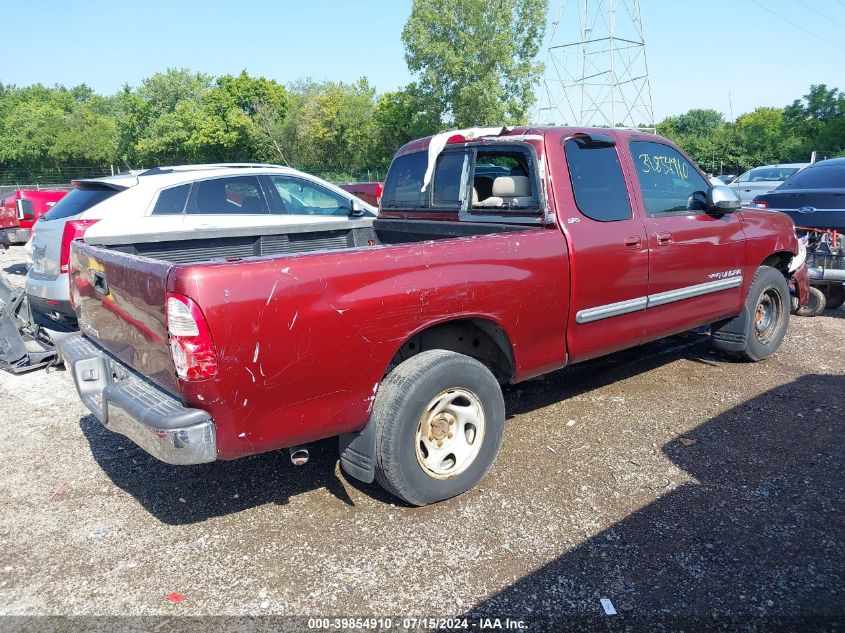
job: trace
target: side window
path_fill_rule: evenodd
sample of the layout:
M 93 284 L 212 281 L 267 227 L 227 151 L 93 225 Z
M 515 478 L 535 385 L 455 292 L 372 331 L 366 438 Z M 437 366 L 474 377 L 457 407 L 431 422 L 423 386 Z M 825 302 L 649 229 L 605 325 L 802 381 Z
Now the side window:
M 444 153 L 439 159 L 434 173 L 433 204 L 439 207 L 447 207 L 459 209 L 464 198 L 463 194 L 469 162 L 469 153 Z
M 23 199 L 18 200 L 19 210 L 18 216 L 20 220 L 30 220 L 34 218 L 35 213 L 33 204 L 31 200 Z
M 648 215 L 657 215 L 671 213 L 687 213 L 702 210 L 706 207 L 706 193 L 709 188 L 709 184 L 689 161 L 673 148 L 659 143 L 643 141 L 631 141 L 630 146 Z
M 750 171 L 742 174 L 737 178 L 736 178 L 734 182 L 747 182 L 749 179 L 750 175 Z
M 590 145 L 576 139 L 570 139 L 565 146 L 565 153 L 576 205 L 582 214 L 591 219 L 602 222 L 626 220 L 632 217 L 630 200 L 615 146 L 604 144 Z
M 347 216 L 350 212 L 351 204 L 345 197 L 318 185 L 302 179 L 291 176 L 272 176 L 271 179 L 282 201 L 284 213 L 295 215 L 340 215 Z
M 253 176 L 237 176 L 226 178 L 220 178 L 198 181 L 193 184 L 195 192 L 187 208 L 187 214 L 227 214 L 244 215 L 267 214 L 268 210 L 257 177 Z
M 163 190 L 159 194 L 152 213 L 156 215 L 173 214 L 181 214 L 184 212 L 191 186 L 190 182 L 189 184 L 182 185 Z
M 386 209 L 423 209 L 429 207 L 429 188 L 421 192 L 423 180 L 427 167 L 428 157 L 427 152 L 418 152 L 399 156 L 392 162 L 385 181 L 381 201 L 381 206 Z

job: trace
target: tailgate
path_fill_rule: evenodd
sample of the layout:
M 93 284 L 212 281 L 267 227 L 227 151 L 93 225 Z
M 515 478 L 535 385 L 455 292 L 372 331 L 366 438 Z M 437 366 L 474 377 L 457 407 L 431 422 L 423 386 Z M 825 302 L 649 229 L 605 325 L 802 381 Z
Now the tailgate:
M 179 390 L 170 352 L 165 316 L 167 277 L 172 264 L 89 245 L 76 241 L 71 245 L 70 276 L 71 292 L 82 332 L 124 363 L 168 391 L 178 395 Z

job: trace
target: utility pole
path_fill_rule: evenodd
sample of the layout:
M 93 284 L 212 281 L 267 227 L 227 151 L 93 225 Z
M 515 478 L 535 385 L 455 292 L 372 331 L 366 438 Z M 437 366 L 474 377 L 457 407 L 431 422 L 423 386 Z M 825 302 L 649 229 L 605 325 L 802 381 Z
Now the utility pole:
M 546 47 L 545 73 L 540 85 L 539 96 L 533 122 L 537 124 L 567 125 L 633 128 L 654 131 L 655 127 L 650 82 L 647 65 L 644 29 L 639 0 L 556 0 Z

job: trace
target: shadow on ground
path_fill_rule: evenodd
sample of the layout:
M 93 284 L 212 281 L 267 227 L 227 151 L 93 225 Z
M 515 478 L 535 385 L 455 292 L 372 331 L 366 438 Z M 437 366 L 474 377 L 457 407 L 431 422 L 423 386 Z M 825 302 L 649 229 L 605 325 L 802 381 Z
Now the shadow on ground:
M 17 264 L 12 264 L 3 268 L 3 271 L 11 275 L 25 276 L 27 274 L 27 270 L 25 265 L 21 263 L 15 263 Z
M 80 420 L 80 427 L 88 442 L 95 460 L 114 483 L 135 497 L 149 512 L 167 524 L 187 524 L 240 511 L 268 503 L 286 503 L 290 497 L 315 489 L 324 488 L 346 504 L 353 504 L 337 474 L 337 439 L 329 439 L 312 445 L 311 460 L 303 467 L 293 467 L 286 449 L 232 461 L 193 466 L 170 466 L 151 457 L 126 438 L 105 429 L 95 417 L 89 415 Z M 709 354 L 708 337 L 697 333 L 688 333 L 582 364 L 506 390 L 506 406 L 509 417 L 567 398 L 681 358 L 697 360 Z M 375 484 L 367 485 L 346 476 L 345 482 L 379 500 L 398 505 L 403 503 Z
M 698 481 L 676 489 L 471 609 L 470 616 L 542 618 L 547 628 L 603 628 L 610 624 L 653 624 L 661 618 L 671 629 L 708 627 L 722 617 L 729 627 L 795 630 L 845 630 L 845 492 L 845 376 L 810 375 L 766 393 L 716 417 L 686 435 L 697 441 L 689 447 L 674 441 L 661 448 L 668 457 Z M 609 597 L 619 613 L 613 620 L 604 614 L 599 599 Z

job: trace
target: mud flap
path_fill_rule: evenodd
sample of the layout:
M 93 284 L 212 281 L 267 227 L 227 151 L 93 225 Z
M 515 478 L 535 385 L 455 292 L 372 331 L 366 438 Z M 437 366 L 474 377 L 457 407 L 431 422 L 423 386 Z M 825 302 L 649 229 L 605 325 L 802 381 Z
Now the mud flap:
M 340 434 L 339 445 L 341 466 L 347 474 L 365 483 L 372 483 L 375 478 L 374 458 L 375 454 L 376 434 L 376 424 L 371 420 L 360 432 Z
M 745 350 L 747 346 L 747 334 L 749 325 L 751 318 L 747 308 L 744 308 L 742 312 L 736 317 L 723 321 L 715 323 L 711 325 L 711 337 L 715 347 L 724 351 L 733 352 L 739 352 Z
M 27 372 L 55 363 L 57 356 L 56 348 L 48 334 L 40 327 L 34 324 L 23 289 L 12 286 L 3 275 L 0 275 L 0 369 L 16 374 Z

